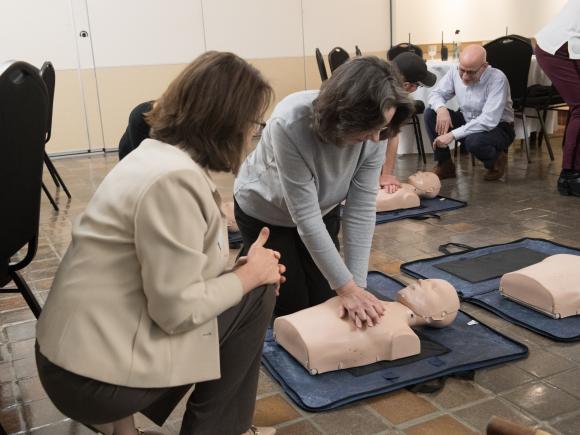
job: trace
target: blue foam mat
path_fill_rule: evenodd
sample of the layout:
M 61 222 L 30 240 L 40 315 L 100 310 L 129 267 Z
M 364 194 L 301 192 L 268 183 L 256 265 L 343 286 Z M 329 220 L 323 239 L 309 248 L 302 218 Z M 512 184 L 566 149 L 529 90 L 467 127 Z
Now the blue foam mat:
M 556 341 L 575 341 L 580 340 L 580 316 L 569 317 L 562 319 L 554 319 L 501 296 L 499 289 L 500 277 L 487 280 L 476 283 L 471 283 L 436 267 L 437 265 L 452 260 L 474 258 L 494 252 L 522 247 L 550 255 L 561 254 L 580 255 L 580 250 L 543 239 L 525 238 L 508 243 L 492 245 L 461 252 L 408 262 L 401 266 L 401 270 L 411 276 L 418 278 L 436 278 L 445 279 L 455 286 L 461 299 L 479 306 L 494 313 L 508 321 L 547 337 Z
M 390 211 L 386 212 L 380 212 L 376 214 L 376 225 L 398 220 L 409 218 L 427 217 L 430 215 L 434 216 L 441 212 L 453 210 L 464 207 L 468 204 L 466 202 L 441 196 L 438 196 L 434 198 L 422 198 L 420 206 L 415 208 Z
M 447 354 L 411 362 L 407 364 L 378 370 L 362 376 L 355 376 L 346 370 L 335 371 L 313 376 L 279 345 L 274 341 L 271 331 L 268 331 L 262 356 L 262 363 L 291 399 L 301 408 L 308 411 L 323 411 L 333 409 L 353 402 L 452 374 L 482 368 L 523 358 L 529 353 L 527 347 L 505 336 L 478 322 L 463 312 L 459 312 L 453 324 L 444 329 L 416 328 L 425 336 L 451 350 Z M 386 300 L 393 300 L 397 291 L 402 288 L 403 284 L 378 272 L 370 272 L 368 276 L 368 287 L 378 296 Z

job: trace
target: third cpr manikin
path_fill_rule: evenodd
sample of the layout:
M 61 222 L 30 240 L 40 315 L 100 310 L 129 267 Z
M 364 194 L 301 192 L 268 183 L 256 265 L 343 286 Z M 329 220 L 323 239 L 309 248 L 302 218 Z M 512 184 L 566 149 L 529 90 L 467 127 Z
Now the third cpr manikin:
M 313 375 L 335 370 L 361 366 L 379 361 L 400 359 L 420 353 L 420 339 L 410 327 L 425 325 L 439 328 L 447 326 L 455 319 L 459 306 L 458 296 L 453 286 L 446 281 L 437 279 L 429 279 L 418 281 L 399 291 L 397 302 L 383 302 L 385 312 L 379 324 L 361 329 L 356 328 L 351 320 L 339 317 L 340 298 L 336 297 L 316 306 L 285 316 L 277 318 L 274 323 L 274 333 L 276 341 L 283 347 Z
M 429 172 L 424 172 L 420 171 L 408 177 L 408 183 L 402 183 L 400 188 L 395 193 L 388 193 L 383 189 L 379 189 L 376 202 L 377 212 L 381 212 L 418 207 L 420 204 L 420 198 L 435 198 L 439 192 L 441 185 L 440 181 L 436 174 Z

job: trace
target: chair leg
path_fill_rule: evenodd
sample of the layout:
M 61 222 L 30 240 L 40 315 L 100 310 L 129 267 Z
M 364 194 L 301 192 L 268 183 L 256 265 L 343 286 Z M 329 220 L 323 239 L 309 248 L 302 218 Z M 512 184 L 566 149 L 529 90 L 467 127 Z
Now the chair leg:
M 418 117 L 415 114 L 412 118 L 412 121 L 415 137 L 417 149 L 419 156 L 423 161 L 423 164 L 426 164 L 426 158 L 422 138 L 419 121 Z
M 522 110 L 522 121 L 524 133 L 524 141 L 527 160 L 528 163 L 531 163 L 530 154 L 530 150 L 529 141 L 526 124 L 527 120 L 524 112 Z
M 46 165 L 48 168 L 55 183 L 56 187 L 62 186 L 62 187 L 65 192 L 65 193 L 70 200 L 71 196 L 71 195 L 66 185 L 62 179 L 59 173 L 49 157 L 45 152 L 44 160 Z
M 538 136 L 538 148 L 541 148 L 544 136 L 544 132 L 545 131 L 541 130 Z M 545 109 L 543 111 L 542 118 L 544 125 L 547 119 L 547 109 Z M 539 113 L 538 109 L 536 109 L 538 114 L 538 118 L 539 117 Z
M 50 161 L 48 156 L 45 152 L 44 159 L 44 161 L 47 168 L 52 178 L 54 183 L 57 188 L 61 186 L 60 185 L 54 171 L 54 167 L 49 163 Z
M 41 307 L 39 303 L 34 295 L 32 291 L 26 282 L 17 271 L 10 271 L 9 273 L 16 286 L 20 292 L 27 303 L 29 307 L 37 319 L 40 315 L 41 311 Z
M 540 122 L 541 130 L 540 134 L 541 134 L 540 138 L 543 136 L 545 138 L 546 144 L 551 161 L 554 161 L 554 156 L 549 137 L 545 128 L 545 124 L 544 120 L 542 116 L 540 116 L 540 113 L 538 109 L 536 109 L 537 114 L 539 122 Z M 541 143 L 541 138 L 538 142 Z
M 46 187 L 46 186 L 43 181 L 41 186 L 43 191 L 44 191 L 52 205 L 55 211 L 59 211 L 59 208 L 54 199 Z

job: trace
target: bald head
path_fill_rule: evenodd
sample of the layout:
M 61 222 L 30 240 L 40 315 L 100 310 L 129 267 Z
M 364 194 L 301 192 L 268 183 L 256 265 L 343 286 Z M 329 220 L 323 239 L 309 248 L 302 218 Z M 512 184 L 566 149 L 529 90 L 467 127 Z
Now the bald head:
M 486 50 L 480 45 L 472 44 L 465 47 L 461 52 L 459 59 L 459 73 L 462 80 L 465 85 L 472 85 L 478 82 L 487 65 L 486 60 Z
M 459 60 L 462 65 L 467 68 L 476 67 L 482 65 L 486 60 L 486 50 L 480 45 L 472 44 L 467 46 L 462 50 L 460 55 Z

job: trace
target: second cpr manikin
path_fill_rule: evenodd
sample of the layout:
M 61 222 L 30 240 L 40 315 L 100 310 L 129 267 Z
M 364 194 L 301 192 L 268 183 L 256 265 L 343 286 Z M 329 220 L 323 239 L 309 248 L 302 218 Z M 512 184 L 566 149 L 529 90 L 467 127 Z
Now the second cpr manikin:
M 554 318 L 563 318 L 580 314 L 580 256 L 567 254 L 558 254 L 547 257 L 540 262 L 513 272 L 507 273 L 500 280 L 500 291 L 503 296 L 534 309 Z
M 425 325 L 439 328 L 447 326 L 455 319 L 459 306 L 459 299 L 453 286 L 446 281 L 437 279 L 419 280 L 419 281 L 399 291 L 397 302 L 383 302 L 385 312 L 379 324 L 361 329 L 356 328 L 351 320 L 339 317 L 340 298 L 336 297 L 316 306 L 285 316 L 277 318 L 274 323 L 274 333 L 276 341 L 283 347 L 312 374 L 318 374 L 330 371 L 366 365 L 379 361 L 399 359 L 420 353 L 420 340 L 411 327 Z
M 403 209 L 418 207 L 420 204 L 420 198 L 435 198 L 439 192 L 441 185 L 440 181 L 436 174 L 429 172 L 424 172 L 420 171 L 408 177 L 408 183 L 402 183 L 400 188 L 395 193 L 388 193 L 383 189 L 379 189 L 376 202 L 377 212 L 382 212 Z

